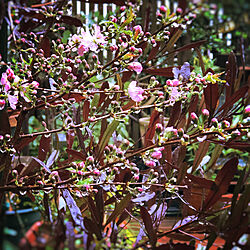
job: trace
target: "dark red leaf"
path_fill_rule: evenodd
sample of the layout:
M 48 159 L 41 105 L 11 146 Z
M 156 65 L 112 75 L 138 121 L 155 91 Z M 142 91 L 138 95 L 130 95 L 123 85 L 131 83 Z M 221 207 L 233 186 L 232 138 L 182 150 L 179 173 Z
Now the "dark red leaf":
M 66 152 L 74 158 L 72 159 L 79 160 L 85 161 L 86 159 L 86 155 L 84 153 L 71 149 L 66 149 Z
M 177 103 L 176 101 L 171 111 L 171 112 L 169 120 L 167 127 L 168 125 L 168 127 L 175 126 L 175 125 L 179 118 L 181 113 L 181 101 L 178 101 Z
M 83 110 L 83 122 L 84 122 L 88 121 L 90 110 L 90 102 L 87 100 L 84 101 Z
M 125 110 L 123 111 L 127 110 L 136 105 L 136 102 L 132 100 L 130 100 L 127 104 L 122 107 L 122 110 Z
M 60 19 L 59 22 L 62 22 L 66 24 L 73 25 L 77 27 L 82 27 L 83 25 L 82 26 L 82 21 L 79 19 L 75 17 L 63 15 Z
M 193 183 L 198 184 L 201 188 L 212 189 L 215 184 L 212 180 L 209 180 L 201 177 L 195 176 L 191 174 L 187 174 L 187 176 Z
M 153 50 L 151 50 L 145 63 L 146 65 L 150 60 L 154 59 L 157 54 L 159 50 L 160 46 L 161 43 L 158 41 L 157 40 L 156 46 L 151 49 Z
M 98 218 L 97 223 L 101 226 L 103 222 L 104 214 L 104 203 L 103 190 L 100 186 L 98 189 L 97 195 L 96 193 L 95 198 L 96 206 L 98 214 Z
M 221 195 L 225 194 L 228 189 L 229 185 L 235 174 L 237 170 L 238 163 L 238 159 L 235 157 L 225 163 L 225 164 L 219 172 L 215 180 L 215 184 L 213 190 L 210 191 L 207 196 L 204 202 L 203 210 L 205 210 L 205 211 L 211 207 L 220 199 Z
M 34 137 L 30 137 L 22 138 L 18 139 L 14 146 L 14 148 L 18 151 L 20 151 L 31 142 L 35 140 L 37 137 L 38 136 L 32 136 Z
M 147 131 L 145 135 L 145 145 L 146 147 L 152 144 L 152 140 L 154 136 L 155 132 L 155 127 L 156 125 L 159 121 L 160 114 L 157 110 L 153 110 L 152 114 L 150 118 L 150 120 Z
M 18 8 L 20 12 L 20 14 L 25 16 L 28 17 L 35 19 L 42 20 L 43 20 L 47 17 L 44 14 L 43 15 L 39 9 L 30 8 L 26 7 L 22 7 L 18 6 L 20 7 Z
M 11 134 L 11 128 L 10 126 L 8 112 L 7 114 L 6 110 L 0 110 L 0 119 L 1 123 L 0 130 L 0 135 Z
M 131 71 L 124 71 L 122 77 L 122 81 L 123 83 L 130 80 L 130 79 L 133 74 L 133 72 Z
M 204 89 L 204 93 L 206 108 L 209 110 L 210 114 L 211 117 L 217 106 L 219 97 L 218 86 L 218 84 L 217 83 L 213 84 L 212 83 L 208 83 L 207 87 Z
M 161 68 L 156 69 L 154 68 L 149 68 L 144 70 L 144 72 L 152 75 L 156 75 L 168 77 L 174 77 L 174 73 L 173 75 L 172 70 L 174 67 L 174 66 L 169 66 L 171 67 Z
M 234 91 L 234 87 L 237 74 L 238 69 L 237 66 L 236 58 L 234 53 L 232 52 L 231 52 L 228 58 L 228 61 L 226 69 L 226 80 L 229 85 L 230 86 L 226 86 L 226 101 L 229 97 L 230 98 Z
M 91 213 L 91 216 L 92 220 L 96 222 L 96 224 L 99 220 L 98 212 L 95 204 L 93 200 L 89 195 L 88 197 L 88 206 Z
M 40 48 L 44 51 L 44 55 L 46 59 L 47 58 L 51 56 L 51 50 L 50 39 L 48 37 L 44 37 L 41 42 L 40 44 Z
M 97 107 L 98 107 L 103 103 L 107 96 L 105 93 L 101 93 L 100 96 L 99 101 Z M 109 84 L 106 80 L 102 85 L 100 89 L 102 91 L 106 90 L 104 89 L 109 89 Z
M 206 42 L 206 40 L 202 40 L 200 41 L 199 41 L 191 43 L 179 48 L 172 51 L 168 53 L 168 55 L 174 53 L 180 52 L 190 49 L 198 47 Z
M 47 137 L 43 135 L 40 140 L 40 144 L 38 154 L 38 159 L 42 161 L 45 161 L 47 154 L 50 150 L 51 136 Z
M 151 244 L 153 246 L 155 246 L 157 239 L 156 232 L 153 226 L 153 224 L 152 219 L 150 215 L 145 207 L 140 207 L 140 214 L 142 218 L 145 228 Z
M 233 104 L 237 102 L 240 98 L 244 98 L 247 94 L 249 88 L 248 86 L 244 86 L 241 88 L 230 96 L 231 97 L 228 97 L 225 103 L 219 108 L 218 112 L 219 112 L 225 109 L 233 106 Z
M 86 217 L 84 217 L 84 225 L 86 228 L 88 232 L 94 233 L 97 237 L 98 240 L 101 240 L 102 238 L 101 232 L 98 226 L 95 221 L 92 220 Z

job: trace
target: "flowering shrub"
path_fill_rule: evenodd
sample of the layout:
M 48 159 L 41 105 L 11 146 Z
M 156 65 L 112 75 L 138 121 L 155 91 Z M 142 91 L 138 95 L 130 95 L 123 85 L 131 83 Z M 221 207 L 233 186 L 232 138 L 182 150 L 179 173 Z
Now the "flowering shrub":
M 225 247 L 231 247 L 247 230 L 248 225 L 241 227 L 241 232 L 231 236 L 237 231 L 241 219 L 249 219 L 246 210 L 249 199 L 249 185 L 237 199 L 246 179 L 246 172 L 242 173 L 232 198 L 223 197 L 237 171 L 238 156 L 229 158 L 213 180 L 210 176 L 223 148 L 232 148 L 245 152 L 249 151 L 249 108 L 246 104 L 248 96 L 248 85 L 238 85 L 235 57 L 231 52 L 225 80 L 222 74 L 215 74 L 212 69 L 206 69 L 200 59 L 203 75 L 197 74 L 187 61 L 182 65 L 169 65 L 164 62 L 168 57 L 193 48 L 201 58 L 199 48 L 205 41 L 197 41 L 179 48 L 173 47 L 177 40 L 202 10 L 202 6 L 192 5 L 183 9 L 179 7 L 172 14 L 167 6 L 161 6 L 157 14 L 160 28 L 152 33 L 137 25 L 136 14 L 140 5 L 130 3 L 120 8 L 116 15 L 91 27 L 84 27 L 80 19 L 67 15 L 66 0 L 50 6 L 29 7 L 15 6 L 15 10 L 25 17 L 12 33 L 12 63 L 2 62 L 1 93 L 0 99 L 1 119 L 5 120 L 1 125 L 1 154 L 0 158 L 2 175 L 1 188 L 1 201 L 6 191 L 19 195 L 29 195 L 39 207 L 45 219 L 40 229 L 42 239 L 31 246 L 42 247 L 47 245 L 73 248 L 77 246 L 87 249 L 128 249 L 141 247 L 159 249 L 176 245 L 173 241 L 160 246 L 160 239 L 165 236 L 171 239 L 190 241 L 193 233 L 208 233 L 208 246 L 219 236 L 225 240 Z M 145 140 L 143 147 L 135 149 L 133 139 L 126 130 L 128 119 L 145 110 L 151 110 L 150 121 L 145 134 L 141 135 Z M 159 227 L 168 209 L 167 199 L 181 198 L 183 220 L 177 223 L 173 229 L 162 232 Z M 20 156 L 22 149 L 34 141 L 39 141 L 37 152 L 28 166 L 19 163 L 14 166 L 12 159 Z M 42 131 L 23 133 L 22 126 L 24 119 L 35 112 L 40 113 L 40 122 L 43 127 Z M 140 231 L 131 238 L 128 223 L 132 219 L 140 225 Z M 101 60 L 102 51 L 111 51 L 113 58 L 106 63 Z M 60 133 L 66 134 L 66 147 L 58 147 Z M 54 119 L 51 123 L 43 117 L 53 111 Z M 194 186 L 200 189 L 200 199 L 195 199 Z M 182 249 L 192 247 L 180 242 Z M 42 30 L 38 30 L 40 24 L 48 24 Z M 168 118 L 167 125 L 162 122 L 164 116 Z M 35 23 L 34 27 L 27 24 L 31 20 Z M 64 28 L 70 26 L 70 35 Z M 24 241 L 22 247 L 32 243 Z M 17 118 L 16 124 L 8 122 Z

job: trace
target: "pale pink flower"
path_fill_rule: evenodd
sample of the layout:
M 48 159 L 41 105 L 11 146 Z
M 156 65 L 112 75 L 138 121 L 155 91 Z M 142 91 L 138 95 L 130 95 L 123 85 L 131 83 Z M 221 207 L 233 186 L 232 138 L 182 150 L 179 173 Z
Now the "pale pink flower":
M 94 31 L 92 36 L 90 32 L 91 31 L 82 31 L 82 32 L 81 36 L 73 36 L 71 40 L 72 40 L 73 43 L 80 42 L 80 44 L 78 48 L 78 54 L 81 56 L 90 50 L 94 52 L 97 52 L 99 45 L 103 45 L 107 43 L 107 42 L 104 37 L 99 26 L 98 25 L 94 25 Z
M 16 96 L 12 95 L 8 95 L 8 101 L 10 105 L 10 106 L 14 111 L 16 109 L 16 105 L 18 102 L 18 98 Z
M 78 53 L 81 57 L 82 56 L 89 50 L 87 46 L 86 46 L 82 43 L 81 43 L 78 48 Z
M 171 104 L 173 105 L 177 99 L 178 100 L 182 95 L 182 94 L 183 93 L 178 91 L 178 87 L 172 87 L 172 89 L 170 93 L 170 99 L 169 97 L 170 104 Z
M 144 93 L 144 90 L 140 87 L 136 87 L 136 81 L 132 81 L 129 86 L 128 89 L 128 93 L 130 97 L 133 101 L 138 102 L 142 101 L 144 98 L 142 94 Z
M 158 160 L 162 158 L 162 154 L 161 151 L 154 151 L 151 155 L 153 158 L 158 159 Z
M 140 74 L 142 72 L 143 68 L 141 64 L 142 63 L 136 62 L 132 62 L 128 64 L 128 69 L 133 70 L 138 74 Z
M 9 80 L 8 81 L 8 76 L 5 72 L 4 74 L 3 72 L 1 80 L 1 84 L 3 85 L 6 92 L 9 90 L 10 90 L 11 86 Z

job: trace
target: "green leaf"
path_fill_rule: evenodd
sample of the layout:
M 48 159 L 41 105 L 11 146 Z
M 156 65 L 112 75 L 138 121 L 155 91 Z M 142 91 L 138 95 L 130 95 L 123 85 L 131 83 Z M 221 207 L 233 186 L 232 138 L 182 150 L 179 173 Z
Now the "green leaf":
M 114 119 L 110 125 L 109 125 L 104 133 L 102 138 L 100 142 L 99 143 L 99 155 L 100 157 L 100 153 L 101 155 L 105 147 L 108 143 L 111 136 L 116 129 L 119 124 L 119 121 L 115 120 Z
M 120 30 L 127 26 L 130 22 L 132 22 L 135 17 L 135 13 L 134 15 L 133 11 L 131 7 L 130 10 L 129 14 L 127 18 L 123 23 L 120 28 Z
M 65 45 L 66 44 L 71 34 L 72 33 L 68 30 L 66 30 L 66 32 L 65 30 L 63 34 L 62 41 Z

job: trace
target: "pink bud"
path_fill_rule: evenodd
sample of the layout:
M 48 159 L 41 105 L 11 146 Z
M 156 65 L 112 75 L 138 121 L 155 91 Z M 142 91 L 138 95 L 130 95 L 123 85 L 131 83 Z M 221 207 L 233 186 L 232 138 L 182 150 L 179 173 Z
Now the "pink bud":
M 203 115 L 205 116 L 209 116 L 209 111 L 207 109 L 203 109 L 202 112 Z
M 156 159 L 158 159 L 158 160 L 162 158 L 162 153 L 160 151 L 156 151 L 152 153 L 151 156 Z
M 181 14 L 183 11 L 182 9 L 178 7 L 176 10 L 177 13 Z
M 120 9 L 121 11 L 125 11 L 126 7 L 127 6 L 121 6 Z
M 139 179 L 139 175 L 134 175 L 133 179 L 134 178 L 137 182 Z
M 101 174 L 99 170 L 97 169 L 93 171 L 94 174 L 98 176 Z
M 160 11 L 166 13 L 167 11 L 167 7 L 163 5 L 161 6 L 160 7 Z
M 245 112 L 247 114 L 249 114 L 250 112 L 250 105 L 248 105 L 245 109 L 244 113 Z
M 5 106 L 5 100 L 1 99 L 0 102 L 0 110 L 2 110 Z
M 156 163 L 155 162 L 151 160 L 147 160 L 145 163 L 146 166 L 151 167 L 155 167 L 156 165 Z
M 93 156 L 89 156 L 88 158 L 87 156 L 87 161 L 90 163 L 94 163 L 94 157 Z
M 198 117 L 197 116 L 193 111 L 190 115 L 191 119 L 194 120 L 198 120 Z

